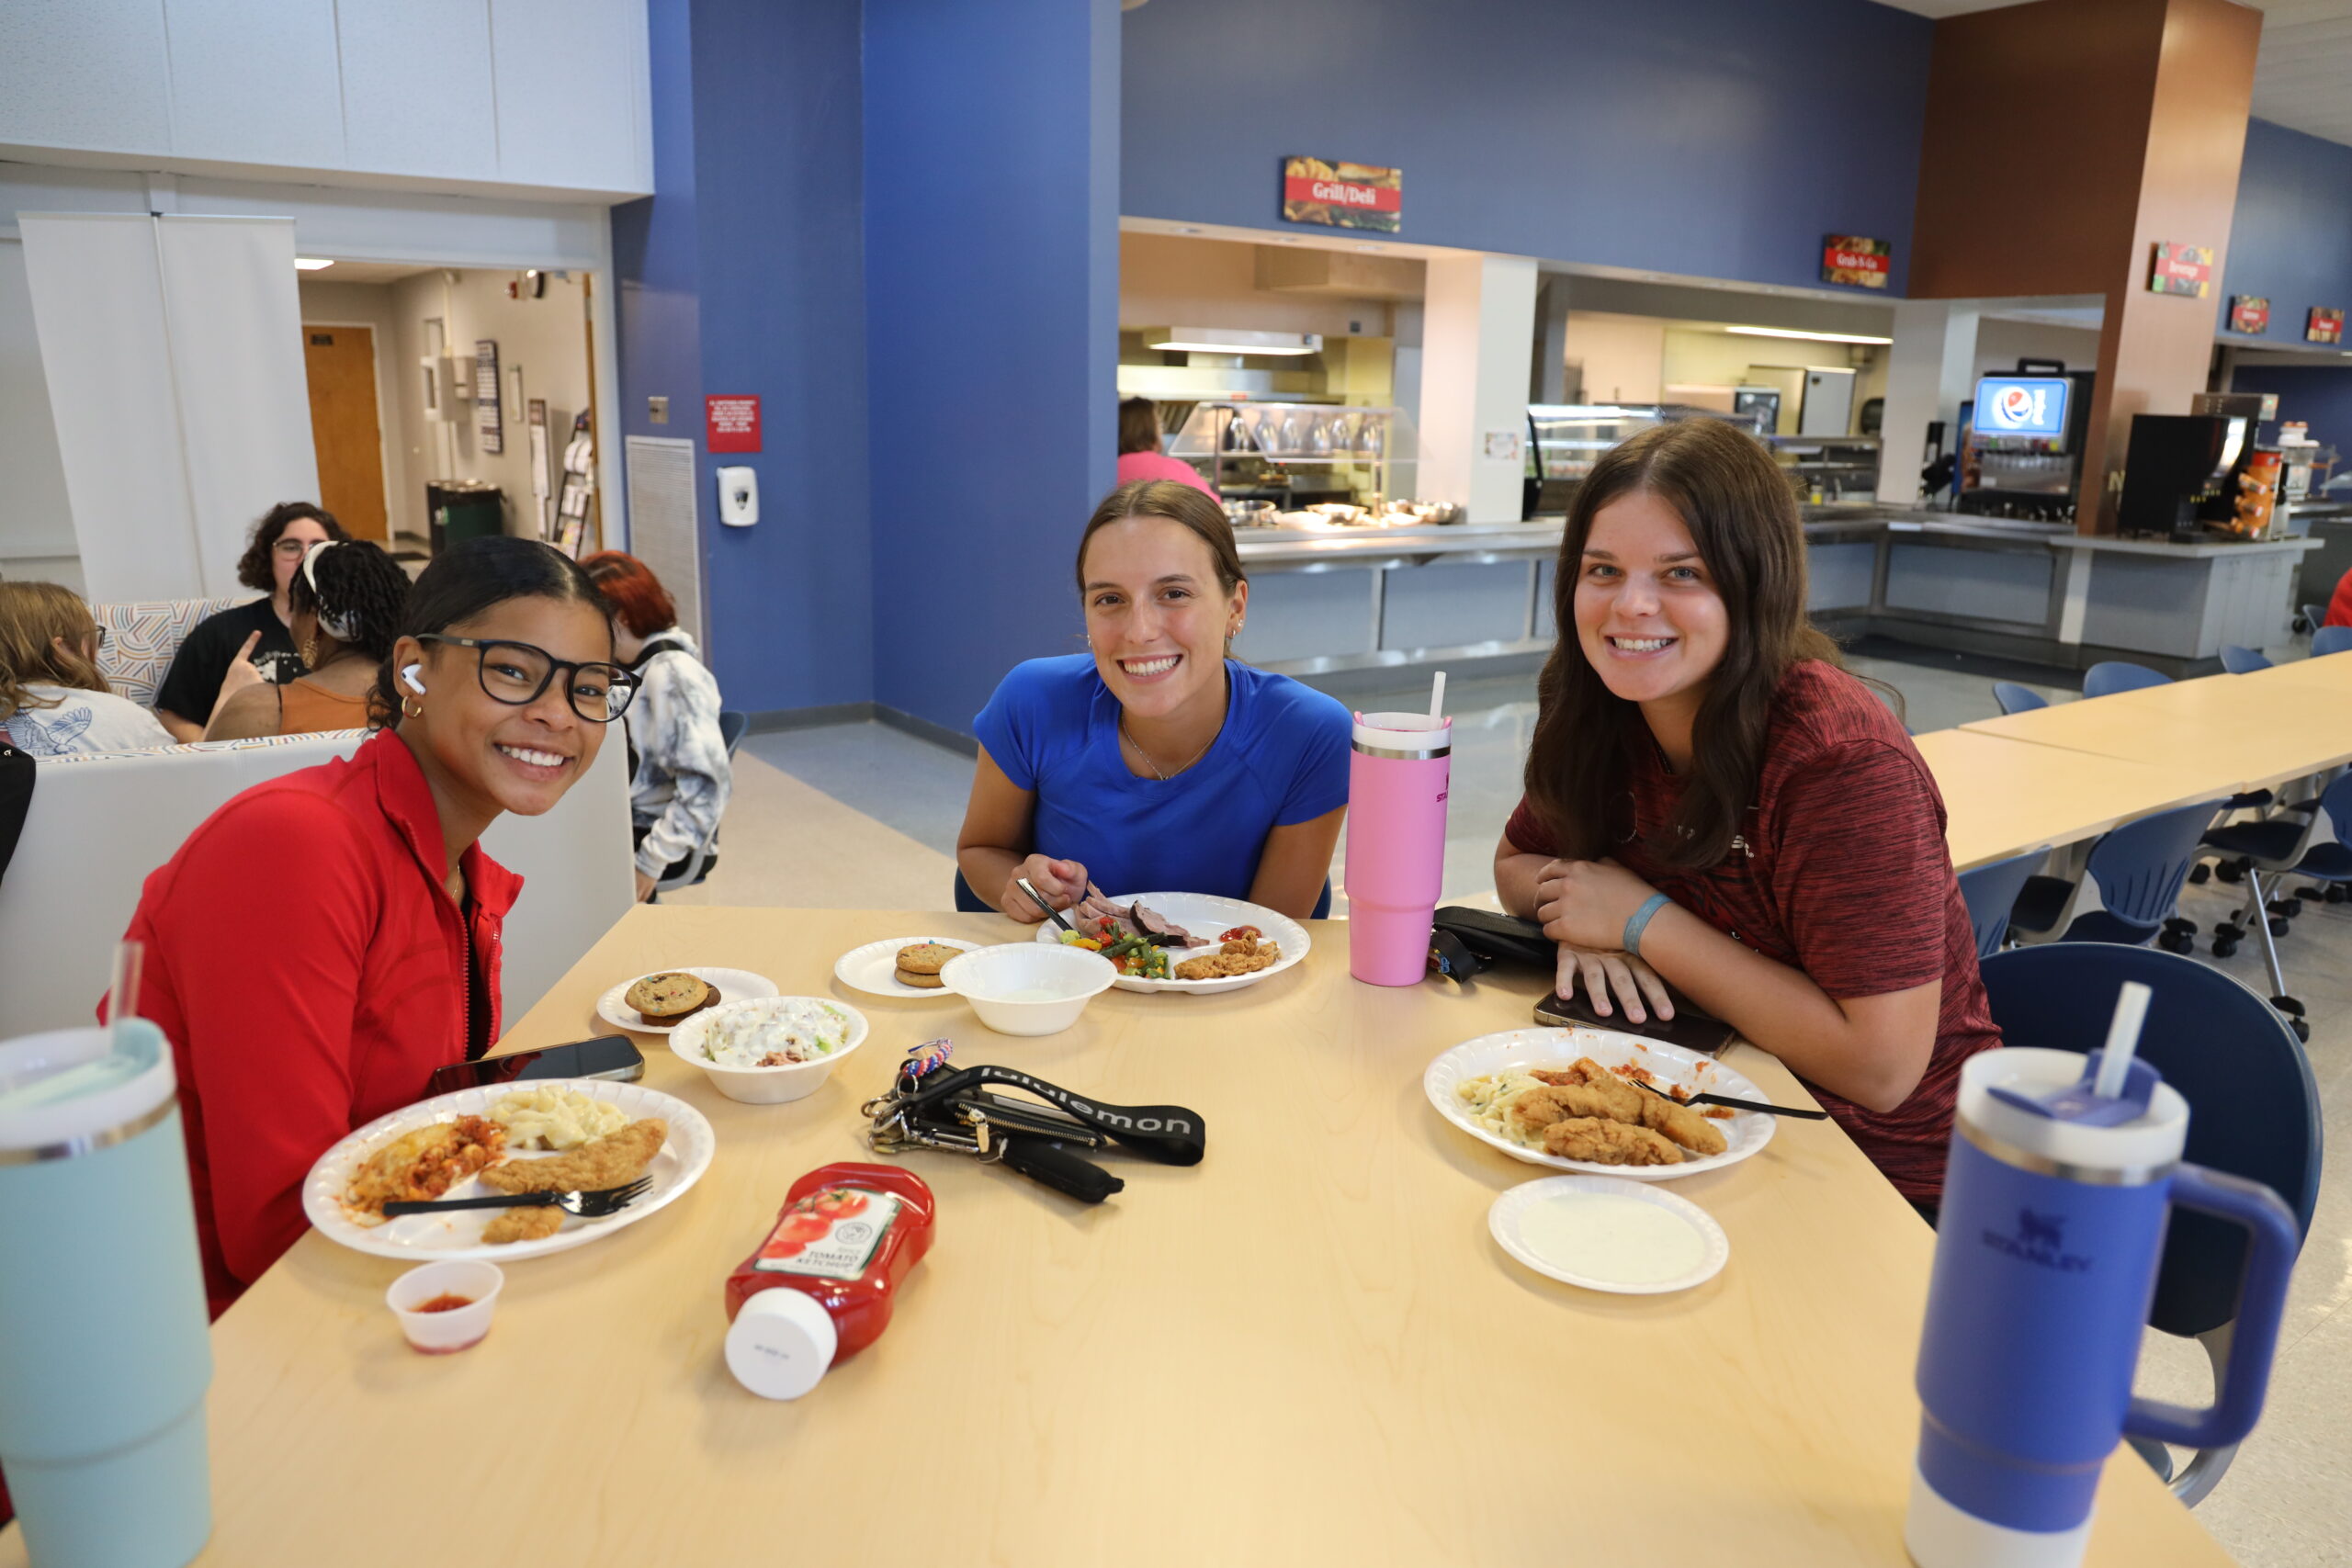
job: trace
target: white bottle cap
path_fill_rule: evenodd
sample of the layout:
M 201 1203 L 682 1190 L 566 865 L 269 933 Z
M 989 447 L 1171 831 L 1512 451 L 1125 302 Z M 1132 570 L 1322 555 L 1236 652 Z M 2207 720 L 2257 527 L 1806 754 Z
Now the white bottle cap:
M 762 1291 L 745 1302 L 729 1330 L 724 1351 L 730 1372 L 750 1391 L 768 1399 L 796 1399 L 814 1388 L 830 1366 L 838 1344 L 838 1331 L 830 1314 L 819 1303 L 799 1290 L 781 1286 Z

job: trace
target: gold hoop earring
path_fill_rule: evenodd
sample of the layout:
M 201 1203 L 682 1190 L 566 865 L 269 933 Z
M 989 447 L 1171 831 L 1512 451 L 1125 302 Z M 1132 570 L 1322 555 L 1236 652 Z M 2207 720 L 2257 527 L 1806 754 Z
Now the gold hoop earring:
M 422 718 L 424 711 L 420 704 L 414 704 L 411 699 L 403 697 L 400 707 L 403 716 L 410 718 Z

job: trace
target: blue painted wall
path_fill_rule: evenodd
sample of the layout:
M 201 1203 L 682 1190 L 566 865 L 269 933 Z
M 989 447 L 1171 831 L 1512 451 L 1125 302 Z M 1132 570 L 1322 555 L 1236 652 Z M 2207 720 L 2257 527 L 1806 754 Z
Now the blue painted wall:
M 1933 26 L 1928 19 L 1862 0 L 1482 0 L 1472 6 L 1414 0 L 1166 0 L 1125 15 L 1123 197 L 1126 215 L 1279 229 L 1280 160 L 1303 152 L 1403 169 L 1406 240 L 1725 279 L 1817 287 L 1822 236 L 1849 232 L 1894 242 L 1894 292 L 1906 277 Z
M 615 210 L 615 242 L 621 292 L 622 431 L 695 439 L 709 659 L 729 707 L 759 712 L 870 700 L 872 690 L 872 547 L 867 494 L 859 6 L 855 0 L 654 0 L 650 8 L 657 196 Z M 702 449 L 704 393 L 761 396 L 763 452 L 715 457 Z M 750 529 L 723 528 L 717 521 L 715 468 L 745 463 L 760 476 L 762 523 Z M 671 397 L 671 423 L 654 427 L 645 417 L 648 394 Z
M 1019 660 L 1076 649 L 1080 615 L 1072 573 L 1074 542 L 1114 471 L 1120 17 L 1114 0 L 866 0 L 865 51 L 865 274 L 874 562 L 874 694 L 877 701 L 964 733 L 1002 674 Z
M 2300 344 L 2311 306 L 2352 310 L 2352 148 L 2256 118 L 2249 121 L 2216 326 L 2232 343 Z M 2259 338 L 2227 333 L 2228 297 L 2239 294 L 2265 296 L 2272 301 L 2269 331 Z
M 2339 452 L 2352 456 L 2352 360 L 2331 365 L 2323 361 L 2309 367 L 2240 367 L 2230 383 L 2233 391 L 2278 394 L 2280 421 L 2301 420 L 2308 423 L 2312 439 L 2336 446 Z M 2262 439 L 2275 439 L 2278 428 L 2276 423 L 2262 427 Z M 2347 471 L 2340 463 L 2335 472 Z

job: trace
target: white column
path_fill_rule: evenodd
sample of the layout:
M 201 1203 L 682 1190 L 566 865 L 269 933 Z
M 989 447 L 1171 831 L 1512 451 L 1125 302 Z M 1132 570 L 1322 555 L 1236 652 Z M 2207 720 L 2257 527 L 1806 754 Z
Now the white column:
M 1926 462 L 1926 435 L 1930 421 L 1945 421 L 1945 451 L 1950 452 L 1956 438 L 1959 404 L 1972 395 L 1979 311 L 1971 304 L 1939 300 L 1897 301 L 1882 427 L 1882 465 L 1878 499 L 1893 504 L 1912 504 L 1920 499 L 1919 473 Z
M 1530 362 L 1533 335 L 1537 270 L 1531 258 L 1476 254 L 1431 259 L 1427 264 L 1419 423 L 1419 462 L 1414 488 L 1419 498 L 1464 505 L 1467 522 L 1517 521 L 1521 513 Z

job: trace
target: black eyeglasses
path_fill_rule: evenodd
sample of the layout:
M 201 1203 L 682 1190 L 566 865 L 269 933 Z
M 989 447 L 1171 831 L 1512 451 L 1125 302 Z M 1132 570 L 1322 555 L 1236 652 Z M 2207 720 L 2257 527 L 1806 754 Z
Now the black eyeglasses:
M 583 663 L 558 660 L 543 649 L 524 642 L 426 634 L 416 640 L 477 649 L 478 677 L 483 693 L 503 705 L 520 706 L 536 702 L 559 672 L 567 675 L 566 697 L 572 710 L 585 721 L 602 724 L 619 718 L 626 711 L 639 683 L 638 675 L 615 664 L 596 662 Z

